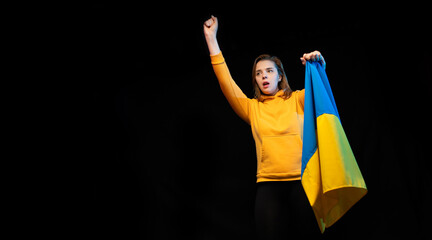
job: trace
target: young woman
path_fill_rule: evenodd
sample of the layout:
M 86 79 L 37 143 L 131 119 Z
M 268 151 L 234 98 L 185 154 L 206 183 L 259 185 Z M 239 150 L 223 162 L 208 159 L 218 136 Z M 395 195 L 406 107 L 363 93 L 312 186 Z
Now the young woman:
M 301 163 L 304 105 L 304 89 L 300 91 L 291 91 L 282 63 L 278 57 L 267 55 L 262 55 L 256 58 L 252 70 L 252 82 L 255 93 L 253 99 L 248 98 L 235 83 L 231 76 L 219 47 L 216 36 L 218 28 L 218 19 L 213 16 L 204 23 L 204 33 L 210 54 L 211 62 L 223 93 L 237 115 L 250 125 L 256 145 L 257 161 L 257 187 L 255 209 L 256 228 L 259 239 L 286 239 L 294 237 L 306 237 L 312 235 L 320 237 L 319 230 L 311 207 L 300 182 L 301 174 Z M 303 65 L 308 61 L 325 61 L 319 51 L 315 51 L 304 55 L 300 59 Z

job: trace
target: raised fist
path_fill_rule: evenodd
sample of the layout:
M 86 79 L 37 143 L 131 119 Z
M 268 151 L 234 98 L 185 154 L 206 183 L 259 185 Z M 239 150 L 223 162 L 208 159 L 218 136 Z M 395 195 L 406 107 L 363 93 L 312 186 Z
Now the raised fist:
M 216 37 L 216 35 L 218 28 L 218 19 L 212 15 L 211 18 L 204 22 L 204 27 L 203 25 L 204 31 L 204 33 L 206 37 Z

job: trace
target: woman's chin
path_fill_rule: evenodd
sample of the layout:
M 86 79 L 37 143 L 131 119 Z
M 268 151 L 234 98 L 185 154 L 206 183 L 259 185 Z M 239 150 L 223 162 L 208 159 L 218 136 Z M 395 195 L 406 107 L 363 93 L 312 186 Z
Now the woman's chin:
M 269 91 L 268 89 L 264 89 L 263 91 L 262 89 L 262 93 L 265 95 L 269 95 L 272 96 L 276 94 L 277 92 L 277 90 L 271 91 L 272 90 Z

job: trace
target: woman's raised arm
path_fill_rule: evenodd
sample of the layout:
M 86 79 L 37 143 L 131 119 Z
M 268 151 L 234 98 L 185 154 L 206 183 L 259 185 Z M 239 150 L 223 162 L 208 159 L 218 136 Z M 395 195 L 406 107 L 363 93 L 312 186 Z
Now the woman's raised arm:
M 218 28 L 218 19 L 212 15 L 210 19 L 209 19 L 205 22 L 203 27 L 204 29 L 204 33 L 207 44 L 210 54 L 211 55 L 216 55 L 220 53 L 220 49 L 217 40 L 216 36 Z
M 222 91 L 228 101 L 235 112 L 245 121 L 250 125 L 249 112 L 249 107 L 250 101 L 247 97 L 238 86 L 232 78 L 224 58 L 219 47 L 216 37 L 217 32 L 218 28 L 218 19 L 213 16 L 204 23 L 204 33 L 210 54 L 211 62 Z

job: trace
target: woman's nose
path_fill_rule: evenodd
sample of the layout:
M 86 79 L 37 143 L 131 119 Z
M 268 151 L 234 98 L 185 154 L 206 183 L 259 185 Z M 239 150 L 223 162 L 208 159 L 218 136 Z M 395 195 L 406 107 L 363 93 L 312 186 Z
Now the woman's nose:
M 262 74 L 262 79 L 267 79 L 267 74 Z

